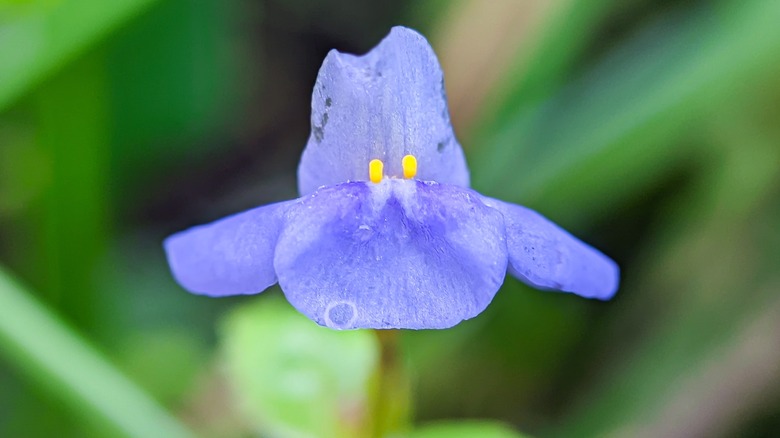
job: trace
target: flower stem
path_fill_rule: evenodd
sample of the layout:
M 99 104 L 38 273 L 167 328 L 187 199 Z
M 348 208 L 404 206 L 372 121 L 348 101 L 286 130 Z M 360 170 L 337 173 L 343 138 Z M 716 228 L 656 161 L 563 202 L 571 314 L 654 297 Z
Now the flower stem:
M 372 436 L 379 437 L 387 437 L 401 435 L 408 431 L 410 427 L 411 405 L 411 397 L 410 382 L 406 367 L 399 346 L 400 330 L 375 330 L 380 346 L 380 359 L 373 403 L 373 432 Z

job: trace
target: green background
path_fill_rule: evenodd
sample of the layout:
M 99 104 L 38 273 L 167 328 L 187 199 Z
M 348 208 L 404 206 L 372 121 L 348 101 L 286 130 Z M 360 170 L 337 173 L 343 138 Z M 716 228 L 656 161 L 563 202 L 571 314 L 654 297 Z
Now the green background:
M 0 437 L 86 436 L 331 437 L 366 436 L 377 421 L 377 373 L 382 370 L 376 338 L 368 331 L 342 333 L 320 328 L 293 311 L 276 287 L 259 296 L 213 299 L 186 294 L 170 278 L 160 243 L 170 233 L 252 207 L 296 196 L 295 169 L 309 131 L 310 93 L 321 61 L 331 48 L 353 53 L 367 52 L 397 23 L 415 28 L 427 36 L 442 60 L 455 127 L 470 163 L 475 190 L 534 208 L 613 257 L 622 267 L 622 286 L 616 298 L 606 303 L 529 289 L 510 277 L 484 314 L 445 331 L 402 332 L 400 339 L 405 373 L 393 395 L 414 420 L 413 437 L 495 436 L 584 437 L 772 437 L 780 435 L 780 3 L 774 0 L 365 1 L 77 0 L 0 0 Z

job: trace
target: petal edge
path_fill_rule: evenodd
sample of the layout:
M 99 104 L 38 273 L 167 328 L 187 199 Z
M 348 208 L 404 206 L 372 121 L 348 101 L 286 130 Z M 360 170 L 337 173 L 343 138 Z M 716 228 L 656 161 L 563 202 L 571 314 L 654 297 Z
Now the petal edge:
M 194 227 L 172 235 L 165 239 L 163 244 L 172 274 L 179 284 L 192 293 L 214 296 L 222 296 L 258 293 L 275 284 L 277 280 L 272 261 L 278 236 L 283 224 L 283 214 L 295 200 L 263 206 L 230 216 L 209 224 Z
M 529 285 L 537 288 L 555 290 L 574 293 L 583 297 L 607 300 L 613 297 L 619 286 L 619 268 L 614 261 L 599 251 L 581 241 L 537 212 L 522 206 L 501 201 L 483 196 L 483 202 L 503 214 L 506 226 L 509 261 L 509 273 Z

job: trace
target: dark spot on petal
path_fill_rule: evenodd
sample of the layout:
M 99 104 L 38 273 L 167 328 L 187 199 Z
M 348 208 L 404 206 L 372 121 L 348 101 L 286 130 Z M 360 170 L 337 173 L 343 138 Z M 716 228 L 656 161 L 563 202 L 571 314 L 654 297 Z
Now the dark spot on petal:
M 442 105 L 441 112 L 441 116 L 445 121 L 449 122 L 448 101 L 443 75 L 440 82 L 441 104 Z
M 329 121 L 329 116 L 327 111 L 322 114 L 319 126 L 315 125 L 312 128 L 312 132 L 317 143 L 319 143 L 323 140 L 324 136 L 324 129 Z
M 444 142 L 439 142 L 437 145 L 437 151 L 441 153 L 442 152 L 443 152 L 446 146 Z
M 324 133 L 322 127 L 318 126 L 313 126 L 312 128 L 312 132 L 316 142 L 319 143 L 323 140 L 324 137 Z
M 331 97 L 327 97 L 325 101 L 325 105 L 327 109 L 328 108 L 331 107 L 332 103 L 332 101 Z

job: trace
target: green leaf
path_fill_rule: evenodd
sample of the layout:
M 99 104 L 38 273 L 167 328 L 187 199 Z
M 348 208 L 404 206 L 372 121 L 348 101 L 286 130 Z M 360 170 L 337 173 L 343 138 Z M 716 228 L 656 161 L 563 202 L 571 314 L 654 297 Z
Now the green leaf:
M 321 327 L 297 312 L 285 301 L 277 297 L 265 297 L 237 309 L 226 319 L 222 332 L 222 337 L 229 378 L 245 417 L 258 431 L 276 436 L 295 437 L 340 437 L 361 436 L 361 430 L 366 424 L 368 394 L 371 378 L 378 364 L 378 346 L 372 332 L 367 330 L 342 332 Z
M 616 333 L 633 329 L 654 303 L 665 302 L 665 311 L 621 352 L 625 356 L 620 364 L 599 368 L 600 379 L 591 377 L 594 387 L 569 416 L 558 422 L 551 436 L 597 437 L 618 435 L 633 436 L 696 436 L 731 435 L 724 427 L 743 420 L 734 412 L 749 412 L 776 374 L 765 374 L 766 364 L 777 363 L 776 333 L 780 302 L 776 293 L 779 280 L 775 262 L 780 242 L 771 238 L 779 216 L 766 209 L 776 189 L 778 153 L 775 136 L 760 138 L 750 116 L 727 113 L 723 117 L 737 125 L 752 121 L 736 131 L 751 130 L 754 137 L 730 134 L 719 126 L 716 132 L 718 140 L 710 142 L 711 152 L 721 151 L 722 156 L 701 169 L 697 189 L 676 201 L 676 211 L 666 215 L 659 228 L 659 247 L 644 257 L 650 261 L 643 276 L 633 281 L 640 287 L 632 292 L 633 306 L 622 309 L 619 326 L 614 326 L 610 338 L 619 338 Z
M 543 30 L 538 43 L 531 49 L 530 60 L 523 56 L 517 56 L 519 61 L 509 67 L 488 100 L 494 102 L 482 116 L 482 130 L 486 131 L 512 122 L 511 117 L 517 109 L 518 105 L 527 105 L 535 103 L 548 96 L 564 82 L 574 63 L 594 37 L 599 25 L 618 2 L 611 0 L 576 0 L 562 3 L 558 5 L 553 17 Z
M 191 389 L 208 361 L 209 356 L 203 347 L 197 343 L 198 338 L 192 336 L 192 332 L 178 329 L 137 330 L 125 340 L 115 344 L 120 352 L 116 360 L 118 365 L 152 396 L 167 406 L 178 406 Z
M 0 9 L 0 56 L 0 110 L 4 109 L 42 80 L 74 58 L 96 44 L 118 27 L 141 12 L 156 0 L 62 0 L 58 1 L 41 1 L 31 5 Z
M 240 14 L 234 1 L 208 0 L 198 2 L 196 8 L 191 0 L 166 0 L 155 5 L 114 38 L 105 50 L 112 119 L 112 178 L 118 188 L 117 195 L 124 196 L 124 190 L 136 189 L 138 175 L 172 168 L 171 161 L 178 163 L 182 157 L 192 158 L 223 143 L 214 139 L 215 132 L 229 120 L 233 120 L 241 105 L 236 104 L 237 91 L 249 83 L 255 85 L 261 82 L 256 71 L 238 62 L 233 50 L 225 50 L 225 40 L 230 40 L 235 18 Z
M 50 178 L 39 202 L 33 204 L 27 224 L 31 229 L 29 233 L 17 237 L 27 250 L 27 263 L 17 271 L 48 299 L 49 303 L 76 325 L 90 334 L 97 330 L 93 304 L 98 293 L 93 280 L 95 266 L 107 246 L 110 223 L 110 211 L 108 182 L 109 138 L 106 113 L 108 97 L 106 93 L 103 55 L 96 52 L 84 57 L 37 89 L 33 95 L 36 120 L 36 145 L 49 159 Z
M 596 214 L 601 206 L 626 196 L 667 168 L 668 163 L 686 151 L 676 148 L 672 140 L 686 134 L 691 125 L 711 108 L 725 102 L 747 84 L 771 73 L 780 57 L 780 3 L 774 1 L 755 0 L 740 2 L 719 2 L 717 7 L 701 8 L 666 17 L 648 26 L 584 75 L 547 100 L 529 106 L 525 101 L 496 102 L 502 107 L 515 112 L 485 137 L 474 143 L 486 145 L 473 154 L 472 167 L 474 185 L 494 195 L 530 203 L 536 207 L 574 214 Z
M 45 390 L 67 402 L 68 406 L 88 424 L 92 424 L 106 436 L 149 437 L 153 436 L 182 437 L 191 436 L 190 432 L 115 368 L 99 353 L 34 299 L 0 267 L 0 351 L 21 373 L 37 383 Z
M 465 420 L 463 421 L 452 421 L 435 423 L 421 427 L 410 434 L 409 438 L 471 438 L 475 437 L 484 438 L 522 438 L 526 436 L 517 432 L 507 425 L 496 421 L 487 421 Z

